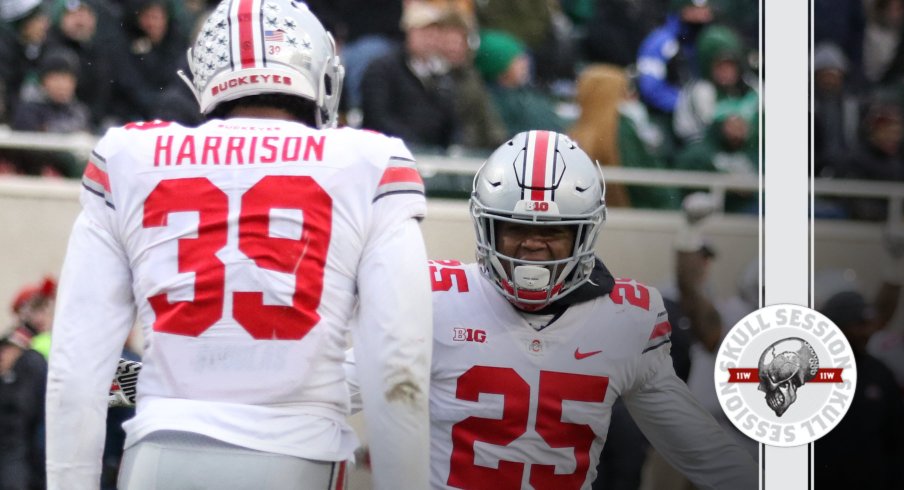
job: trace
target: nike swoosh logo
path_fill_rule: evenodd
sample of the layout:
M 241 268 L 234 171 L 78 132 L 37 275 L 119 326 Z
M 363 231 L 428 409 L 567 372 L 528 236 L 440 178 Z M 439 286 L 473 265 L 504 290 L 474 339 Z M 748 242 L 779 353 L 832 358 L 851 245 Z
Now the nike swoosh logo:
M 598 354 L 602 352 L 601 350 L 594 351 L 583 353 L 579 352 L 579 348 L 576 348 L 574 354 L 575 359 L 581 360 L 594 355 Z

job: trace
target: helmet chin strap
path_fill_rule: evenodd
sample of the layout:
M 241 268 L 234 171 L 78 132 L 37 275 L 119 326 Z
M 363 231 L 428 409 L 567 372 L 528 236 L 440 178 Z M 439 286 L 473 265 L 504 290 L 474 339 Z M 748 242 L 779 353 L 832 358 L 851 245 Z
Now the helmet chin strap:
M 520 265 L 513 268 L 513 282 L 519 289 L 534 290 L 540 290 L 545 288 L 549 285 L 550 279 L 550 271 L 545 267 L 530 265 Z

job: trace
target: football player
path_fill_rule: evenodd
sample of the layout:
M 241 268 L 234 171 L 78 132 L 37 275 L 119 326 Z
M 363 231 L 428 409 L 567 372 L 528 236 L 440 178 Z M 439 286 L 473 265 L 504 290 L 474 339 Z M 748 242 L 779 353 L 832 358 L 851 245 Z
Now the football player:
M 135 417 L 125 425 L 128 438 L 118 487 L 131 490 L 187 488 L 246 489 L 345 488 L 346 466 L 359 442 L 346 420 L 350 405 L 343 366 L 348 330 L 357 348 L 363 398 L 377 489 L 424 488 L 428 487 L 428 409 L 431 305 L 425 249 L 417 222 L 425 213 L 424 188 L 409 151 L 400 140 L 354 129 L 334 129 L 343 73 L 332 37 L 302 2 L 283 0 L 224 0 L 207 19 L 189 53 L 190 84 L 208 121 L 195 129 L 157 120 L 109 130 L 91 154 L 83 177 L 82 208 L 71 233 L 59 287 L 47 396 L 47 470 L 50 489 L 97 489 L 100 480 L 107 393 L 119 353 L 135 320 L 142 326 L 146 344 Z M 131 370 L 122 385 L 135 381 Z
M 756 489 L 758 477 L 755 462 L 697 402 L 674 371 L 669 353 L 670 327 L 659 291 L 634 280 L 614 277 L 593 250 L 607 213 L 600 169 L 568 136 L 545 131 L 520 133 L 493 153 L 475 176 L 470 208 L 477 237 L 477 262 L 432 261 L 430 270 L 433 292 L 434 326 L 430 401 L 431 435 L 431 488 L 493 489 L 590 489 L 609 426 L 611 406 L 620 397 L 652 445 L 700 489 Z

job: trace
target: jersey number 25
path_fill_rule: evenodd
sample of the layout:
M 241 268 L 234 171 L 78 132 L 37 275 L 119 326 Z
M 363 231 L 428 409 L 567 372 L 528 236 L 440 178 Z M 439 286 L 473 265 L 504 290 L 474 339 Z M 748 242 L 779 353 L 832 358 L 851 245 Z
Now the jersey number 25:
M 454 425 L 452 429 L 453 450 L 451 456 L 448 484 L 457 488 L 507 490 L 520 489 L 525 463 L 499 460 L 497 469 L 476 465 L 474 444 L 478 441 L 499 446 L 507 446 L 527 431 L 530 407 L 531 387 L 513 368 L 474 366 L 459 377 L 456 396 L 460 399 L 477 402 L 481 393 L 501 394 L 504 398 L 502 419 L 470 417 Z M 529 465 L 529 482 L 534 489 L 578 490 L 583 486 L 590 464 L 590 451 L 595 435 L 590 425 L 562 422 L 563 401 L 604 402 L 609 381 L 609 377 L 547 371 L 540 371 L 535 429 L 550 448 L 573 448 L 575 471 L 569 474 L 556 474 L 554 465 L 536 463 Z

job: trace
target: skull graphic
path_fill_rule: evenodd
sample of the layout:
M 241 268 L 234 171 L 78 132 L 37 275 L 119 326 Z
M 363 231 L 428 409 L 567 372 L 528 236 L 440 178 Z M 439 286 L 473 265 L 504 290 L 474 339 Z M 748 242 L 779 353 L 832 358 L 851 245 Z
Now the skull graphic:
M 815 376 L 819 368 L 819 361 L 816 353 L 812 346 L 803 339 L 792 337 L 775 342 L 771 345 L 761 354 L 758 367 L 760 383 L 758 389 L 766 393 L 765 398 L 768 405 L 780 418 L 795 400 L 797 391 L 804 384 Z

